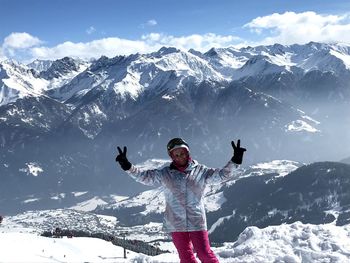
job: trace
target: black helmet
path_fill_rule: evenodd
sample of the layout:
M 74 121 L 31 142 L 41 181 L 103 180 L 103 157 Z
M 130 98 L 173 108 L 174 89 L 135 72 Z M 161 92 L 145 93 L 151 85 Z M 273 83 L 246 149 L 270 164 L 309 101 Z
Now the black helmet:
M 170 151 L 176 148 L 183 147 L 187 149 L 188 150 L 189 150 L 189 146 L 186 141 L 181 138 L 174 138 L 170 140 L 167 145 L 167 150 L 169 154 L 170 152 Z

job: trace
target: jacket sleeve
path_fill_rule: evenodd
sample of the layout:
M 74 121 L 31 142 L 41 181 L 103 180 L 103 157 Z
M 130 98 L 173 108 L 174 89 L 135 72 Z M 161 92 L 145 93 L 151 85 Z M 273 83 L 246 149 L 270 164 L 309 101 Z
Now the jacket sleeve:
M 230 160 L 223 168 L 210 168 L 206 167 L 206 168 L 203 175 L 205 182 L 209 184 L 218 184 L 228 179 L 233 179 L 237 177 L 242 174 L 242 172 L 238 165 L 234 163 Z
M 146 170 L 142 170 L 133 165 L 132 166 L 129 170 L 125 171 L 134 179 L 138 182 L 139 182 L 146 185 L 152 186 L 161 183 L 162 174 L 162 170 L 156 169 Z

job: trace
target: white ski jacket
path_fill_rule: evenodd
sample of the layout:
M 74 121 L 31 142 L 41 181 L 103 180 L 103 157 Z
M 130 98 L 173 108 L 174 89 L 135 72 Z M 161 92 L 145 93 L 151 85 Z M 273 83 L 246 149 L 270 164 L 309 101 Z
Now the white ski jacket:
M 221 169 L 209 168 L 193 160 L 184 172 L 180 172 L 171 165 L 163 168 L 143 171 L 133 165 L 127 172 L 127 173 L 138 182 L 148 185 L 155 185 L 159 184 L 163 185 L 166 204 L 164 223 L 164 229 L 168 232 L 181 232 L 207 230 L 206 218 L 204 204 L 204 191 L 207 184 L 219 183 L 226 179 L 234 177 L 239 174 L 236 164 L 230 161 Z

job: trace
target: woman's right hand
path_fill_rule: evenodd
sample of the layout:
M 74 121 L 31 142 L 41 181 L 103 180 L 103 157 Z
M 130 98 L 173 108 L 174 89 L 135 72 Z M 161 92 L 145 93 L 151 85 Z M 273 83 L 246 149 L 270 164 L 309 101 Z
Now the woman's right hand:
M 115 159 L 120 165 L 123 170 L 125 171 L 130 169 L 132 165 L 128 160 L 126 156 L 127 151 L 127 147 L 125 145 L 123 150 L 123 152 L 119 146 L 117 148 L 119 153 Z

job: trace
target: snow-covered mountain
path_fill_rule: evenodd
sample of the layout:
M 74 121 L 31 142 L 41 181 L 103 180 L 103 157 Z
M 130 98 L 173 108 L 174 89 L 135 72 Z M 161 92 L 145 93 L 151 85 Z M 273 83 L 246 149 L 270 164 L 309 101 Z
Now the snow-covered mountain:
M 113 203 L 99 205 L 96 211 L 112 213 L 118 215 L 120 220 L 125 220 L 130 225 L 135 224 L 136 221 L 140 222 L 140 220 L 145 222 L 151 220 L 148 218 L 152 213 L 157 215 L 162 214 L 165 207 L 165 201 L 162 193 L 162 189 L 160 186 L 159 188 L 146 191 L 132 197 Z M 241 174 L 237 177 L 233 179 L 230 179 L 217 185 L 211 185 L 206 189 L 205 200 L 206 209 L 211 212 L 219 209 L 223 203 L 227 201 L 223 194 L 223 188 L 230 186 L 240 179 L 256 176 L 260 176 L 268 174 L 274 174 L 275 178 L 286 175 L 301 166 L 302 164 L 293 161 L 281 160 L 276 160 L 269 163 L 259 163 L 250 167 L 247 169 L 241 169 Z M 158 168 L 168 164 L 170 163 L 158 160 L 151 160 L 153 161 L 148 161 L 144 164 L 137 165 L 140 169 L 144 170 Z M 139 209 L 140 218 L 135 217 L 131 218 L 129 213 L 124 211 L 129 209 L 134 210 Z M 122 214 L 126 213 L 125 218 Z
M 93 103 L 82 106 L 77 110 L 72 109 L 67 105 L 46 97 L 19 99 L 16 103 L 3 106 L 0 110 L 5 121 L 0 123 L 2 148 L 1 152 L 4 162 L 0 169 L 2 177 L 1 192 L 12 196 L 15 189 L 29 195 L 38 191 L 59 192 L 63 189 L 72 191 L 113 190 L 120 194 L 128 194 L 132 191 L 142 190 L 141 186 L 129 187 L 132 181 L 123 175 L 114 160 L 117 145 L 127 145 L 129 149 L 129 159 L 135 163 L 153 157 L 166 158 L 165 145 L 170 138 L 181 134 L 190 141 L 193 157 L 212 166 L 221 165 L 232 156 L 231 139 L 240 138 L 251 151 L 257 150 L 256 155 L 247 156 L 247 161 L 266 156 L 265 152 L 259 150 L 267 147 L 270 152 L 270 158 L 277 157 L 286 146 L 288 137 L 295 138 L 319 136 L 317 123 L 299 111 L 269 96 L 253 93 L 247 89 L 240 91 L 231 86 L 212 94 L 213 97 L 203 97 L 202 91 L 212 92 L 210 85 L 202 84 L 193 96 L 193 102 L 183 95 L 170 99 L 159 96 L 141 105 L 130 100 L 125 104 L 112 105 L 110 109 L 99 99 Z M 35 176 L 29 168 L 33 163 L 41 172 Z M 298 145 L 292 145 L 289 150 L 284 150 L 285 156 L 298 149 Z M 129 109 L 134 105 L 136 109 Z M 305 145 L 310 144 L 306 140 Z
M 266 260 L 270 261 L 307 262 L 327 262 L 331 259 L 343 262 L 349 260 L 348 234 L 349 218 L 348 214 L 349 200 L 348 190 L 350 165 L 326 162 L 300 166 L 299 163 L 283 160 L 277 160 L 270 163 L 260 163 L 252 166 L 244 171 L 241 176 L 234 181 L 228 181 L 219 186 L 209 187 L 206 198 L 208 217 L 213 223 L 210 228 L 211 241 L 226 241 L 223 245 L 213 248 L 221 262 L 260 262 Z M 36 258 L 37 254 L 28 251 L 39 251 L 43 257 L 57 260 L 64 254 L 67 260 L 80 256 L 67 249 L 56 254 L 51 250 L 46 249 L 47 246 L 55 246 L 53 239 L 34 237 L 46 231 L 51 231 L 57 227 L 70 230 L 91 233 L 103 233 L 116 236 L 126 235 L 127 239 L 144 241 L 156 245 L 161 249 L 171 252 L 153 257 L 142 255 L 137 256 L 134 252 L 128 252 L 128 260 L 120 259 L 122 263 L 139 257 L 143 259 L 147 258 L 149 262 L 176 262 L 177 258 L 175 249 L 166 235 L 162 232 L 161 223 L 152 222 L 146 223 L 155 207 L 159 194 L 155 189 L 153 194 L 149 191 L 128 199 L 124 199 L 111 206 L 104 206 L 104 209 L 114 207 L 115 216 L 101 215 L 102 209 L 95 213 L 64 209 L 44 211 L 31 211 L 12 216 L 6 216 L 0 227 L 2 247 L 13 247 L 14 242 L 7 242 L 18 238 L 26 241 L 31 234 L 33 247 L 26 252 L 27 258 Z M 166 164 L 159 159 L 139 165 L 145 169 Z M 99 250 L 99 257 L 102 261 L 111 259 L 109 251 Z M 12 254 L 1 253 L 0 260 L 17 258 Z M 143 216 L 144 220 L 136 224 L 134 218 Z M 62 238 L 66 246 L 71 247 L 69 239 Z M 129 209 L 128 221 L 122 213 Z M 218 207 L 214 209 L 215 200 L 221 200 Z M 220 214 L 220 217 L 212 221 L 214 214 Z M 80 239 L 74 236 L 74 247 Z M 85 250 L 88 245 L 86 239 L 83 246 Z M 231 226 L 232 220 L 239 220 L 234 223 L 235 227 Z M 41 239 L 40 244 L 33 239 Z M 221 235 L 221 239 L 217 239 L 217 235 Z M 77 196 L 85 193 L 76 193 Z M 95 239 L 89 239 L 91 243 Z
M 104 97 L 117 96 L 123 97 L 128 96 L 135 100 L 141 95 L 145 93 L 150 93 L 156 95 L 166 92 L 172 92 L 180 89 L 188 82 L 200 82 L 205 80 L 220 81 L 225 81 L 219 72 L 215 71 L 207 61 L 189 52 L 178 50 L 174 48 L 162 48 L 157 52 L 143 55 L 139 54 L 128 56 L 120 56 L 110 59 L 106 57 L 102 57 L 94 63 L 82 74 L 70 82 L 56 90 L 50 90 L 49 95 L 59 100 L 78 105 L 84 100 L 84 95 L 94 89 L 99 89 L 104 91 Z
M 227 231 L 233 235 L 238 235 L 246 226 L 253 225 L 262 228 L 271 225 L 277 225 L 299 221 L 304 223 L 319 224 L 332 223 L 338 225 L 346 225 L 350 223 L 349 212 L 349 194 L 347 190 L 350 181 L 349 172 L 350 166 L 340 163 L 322 162 L 303 166 L 283 177 L 274 178 L 270 175 L 249 178 L 241 180 L 231 187 L 224 190 L 224 195 L 229 201 L 224 203 L 219 210 L 208 215 L 208 221 L 212 226 L 210 231 L 213 239 L 220 240 L 227 240 Z M 220 219 L 216 219 L 219 215 Z
M 29 68 L 14 61 L 4 61 L 0 63 L 0 106 L 16 101 L 18 99 L 30 96 L 40 96 L 47 85 L 47 81 L 39 77 L 35 71 Z
M 38 59 L 26 65 L 28 66 L 28 67 L 33 69 L 37 71 L 39 74 L 41 71 L 45 71 L 48 70 L 51 65 L 52 65 L 53 61 L 49 60 L 38 60 Z
M 344 44 L 327 44 L 312 42 L 304 45 L 292 45 L 286 46 L 278 44 L 270 46 L 265 46 L 249 47 L 238 49 L 232 48 L 214 48 L 203 54 L 202 57 L 206 58 L 213 66 L 216 70 L 220 72 L 225 76 L 233 80 L 237 80 L 243 77 L 261 75 L 267 75 L 273 73 L 287 72 L 306 73 L 310 71 L 318 70 L 322 72 L 333 72 L 336 74 L 341 74 L 348 70 L 350 65 L 349 54 L 350 56 L 350 45 Z M 197 52 L 193 54 L 201 54 Z
M 193 157 L 210 166 L 221 166 L 232 156 L 230 141 L 240 138 L 247 151 L 244 162 L 248 165 L 263 161 L 278 159 L 289 159 L 305 162 L 321 160 L 338 160 L 349 155 L 350 129 L 350 118 L 347 112 L 350 99 L 348 60 L 349 50 L 347 45 L 310 43 L 305 45 L 282 46 L 278 45 L 241 48 L 212 49 L 205 53 L 192 50 L 184 51 L 173 48 L 163 48 L 154 53 L 119 56 L 112 58 L 102 57 L 95 61 L 84 62 L 78 59 L 66 58 L 50 62 L 44 67 L 27 66 L 11 61 L 0 62 L 0 154 L 3 162 L 0 166 L 1 185 L 0 193 L 15 198 L 18 191 L 30 196 L 40 191 L 45 196 L 53 193 L 86 191 L 116 193 L 120 195 L 134 194 L 147 188 L 137 185 L 130 179 L 123 175 L 114 161 L 117 146 L 128 145 L 128 156 L 134 164 L 153 158 L 167 158 L 165 146 L 169 138 L 183 136 L 190 144 Z
M 214 48 L 205 53 L 192 50 L 188 52 L 174 48 L 162 48 L 156 52 L 148 54 L 138 54 L 127 56 L 119 56 L 110 59 L 104 56 L 92 63 L 66 57 L 55 61 L 34 61 L 27 66 L 11 61 L 2 62 L 2 75 L 0 79 L 4 82 L 2 89 L 3 97 L 1 105 L 14 101 L 18 98 L 34 95 L 38 96 L 45 92 L 50 96 L 61 101 L 69 101 L 74 104 L 80 104 L 80 99 L 89 91 L 93 89 L 100 89 L 117 94 L 121 96 L 128 95 L 135 99 L 144 93 L 158 93 L 177 90 L 186 85 L 188 81 L 197 83 L 208 80 L 220 82 L 235 81 L 241 81 L 250 78 L 267 81 L 272 78 L 277 82 L 285 83 L 284 78 L 293 79 L 294 85 L 300 86 L 303 77 L 311 72 L 331 73 L 333 77 L 349 78 L 350 55 L 349 46 L 344 44 L 324 44 L 312 42 L 305 45 L 295 45 L 285 46 L 281 45 L 250 47 L 238 49 L 232 48 Z M 17 96 L 10 96 L 9 88 L 22 93 Z M 269 90 L 273 95 L 278 93 Z M 349 90 L 345 95 L 349 96 Z
M 74 209 L 80 211 L 93 211 L 96 209 L 110 209 L 114 210 L 120 207 L 126 208 L 144 207 L 142 214 L 146 216 L 153 213 L 160 215 L 162 207 L 164 207 L 164 201 L 160 189 L 151 189 L 131 197 L 116 195 L 117 189 L 104 189 L 104 191 L 79 191 L 67 190 L 59 186 L 63 182 L 59 182 L 57 188 L 47 190 L 41 189 L 41 191 L 35 193 L 23 187 L 21 189 L 21 193 L 17 193 L 14 197 L 10 194 L 11 188 L 7 192 L 4 188 L 3 198 L 0 202 L 3 213 L 10 214 L 15 214 L 23 211 L 48 209 L 65 208 Z M 241 178 L 252 176 L 262 175 L 275 172 L 282 176 L 297 168 L 300 164 L 296 162 L 288 161 L 278 161 L 276 160 L 270 163 L 262 163 L 251 166 L 247 171 L 242 173 Z M 222 196 L 222 185 L 211 186 L 208 190 L 208 196 L 207 209 L 214 211 L 218 209 L 223 201 Z M 42 176 L 43 170 L 41 164 L 32 162 L 25 165 L 21 170 L 23 175 L 22 180 L 29 180 L 25 177 L 31 177 L 36 178 Z M 138 164 L 141 169 L 150 169 L 159 168 L 165 165 L 169 164 L 169 160 L 155 159 Z M 126 179 L 130 179 L 126 174 L 122 174 Z M 30 190 L 33 186 L 27 185 Z M 230 184 L 230 180 L 224 184 Z M 135 188 L 140 184 L 135 184 Z M 36 179 L 35 183 L 40 182 Z M 18 185 L 22 182 L 17 181 Z M 126 214 L 127 218 L 130 215 Z
M 29 89 L 34 86 L 36 91 L 41 91 L 51 90 L 49 94 L 53 97 L 64 101 L 73 96 L 76 97 L 99 85 L 104 89 L 112 89 L 121 95 L 128 94 L 135 98 L 144 92 L 148 92 L 153 89 L 157 92 L 161 92 L 167 74 L 173 74 L 177 77 L 181 77 L 176 86 L 166 85 L 168 90 L 179 88 L 184 85 L 183 80 L 189 78 L 198 82 L 209 80 L 221 82 L 226 81 L 238 80 L 243 78 L 279 74 L 293 73 L 299 77 L 313 71 L 330 72 L 338 76 L 349 75 L 350 63 L 350 46 L 345 44 L 327 44 L 311 42 L 304 45 L 295 45 L 285 46 L 278 44 L 270 46 L 247 47 L 239 49 L 231 48 L 213 48 L 204 54 L 193 50 L 185 51 L 174 48 L 162 48 L 156 52 L 148 54 L 138 54 L 127 56 L 118 56 L 111 59 L 104 57 L 92 62 L 85 62 L 81 60 L 66 57 L 55 61 L 34 61 L 26 66 L 12 61 L 2 62 L 2 69 L 3 73 L 1 79 L 11 78 L 5 82 L 5 86 L 11 86 L 11 82 L 21 84 L 23 89 Z M 34 69 L 37 74 L 33 74 L 30 69 Z M 83 75 L 76 79 L 74 78 L 82 73 Z M 44 81 L 49 79 L 49 83 Z
M 349 194 L 347 190 L 350 182 L 350 166 L 345 164 L 328 162 L 305 165 L 289 161 L 272 161 L 274 162 L 256 164 L 242 171 L 240 177 L 224 182 L 220 185 L 207 186 L 205 201 L 208 218 L 208 226 L 211 239 L 216 242 L 234 241 L 245 228 L 252 225 L 262 228 L 271 225 L 277 225 L 299 221 L 306 223 L 319 224 L 332 223 L 338 225 L 346 225 L 350 223 L 349 210 Z M 163 210 L 165 206 L 161 188 L 157 188 L 123 200 L 114 204 L 101 205 L 94 211 L 100 214 L 104 214 L 117 217 L 121 225 L 130 227 L 140 225 L 145 225 L 156 222 L 161 223 L 163 218 Z
M 187 51 L 164 47 L 157 52 L 86 61 L 66 57 L 55 61 L 36 61 L 26 66 L 15 61 L 4 61 L 0 63 L 0 213 L 6 217 L 0 227 L 0 243 L 2 248 L 20 236 L 2 233 L 27 228 L 37 233 L 57 226 L 91 232 L 116 233 L 128 231 L 133 238 L 149 242 L 157 241 L 161 247 L 170 247 L 161 225 L 164 205 L 160 189 L 152 189 L 138 184 L 125 174 L 115 162 L 116 146 L 128 146 L 128 159 L 146 169 L 166 165 L 168 161 L 165 146 L 170 138 L 181 136 L 189 142 L 192 158 L 213 167 L 223 166 L 232 156 L 231 140 L 241 139 L 242 146 L 247 148 L 240 178 L 208 187 L 205 197 L 211 241 L 237 241 L 214 249 L 222 262 L 260 262 L 266 259 L 272 262 L 308 262 L 349 261 L 349 248 L 343 243 L 349 222 L 349 164 L 313 161 L 348 161 L 350 145 L 350 114 L 350 52 L 349 45 L 316 43 L 312 42 L 305 45 L 276 45 L 240 48 L 214 48 L 204 53 L 193 50 Z M 27 258 L 56 259 L 64 261 L 62 257 L 42 247 L 46 240 L 35 240 L 41 243 L 35 249 L 37 255 L 25 254 Z M 177 255 L 173 253 L 152 257 L 133 254 L 133 259 L 150 262 L 177 262 Z M 98 258 L 103 262 L 115 261 L 118 255 L 107 252 Z M 0 260 L 17 259 L 11 254 L 0 253 Z M 57 250 L 69 257 L 83 258 L 66 250 Z M 67 239 L 59 245 L 72 248 Z M 97 259 L 96 256 L 86 257 L 86 261 Z M 28 243 L 31 237 L 22 236 Z
M 6 104 L 17 101 L 19 99 L 29 97 L 37 97 L 44 96 L 46 91 L 54 88 L 56 89 L 68 82 L 69 82 L 78 74 L 85 70 L 88 65 L 88 62 L 76 61 L 70 58 L 66 57 L 65 58 L 51 62 L 47 61 L 45 63 L 41 64 L 37 61 L 27 66 L 11 60 L 4 61 L 0 63 L 0 106 L 6 105 Z M 36 69 L 42 69 L 40 72 Z

